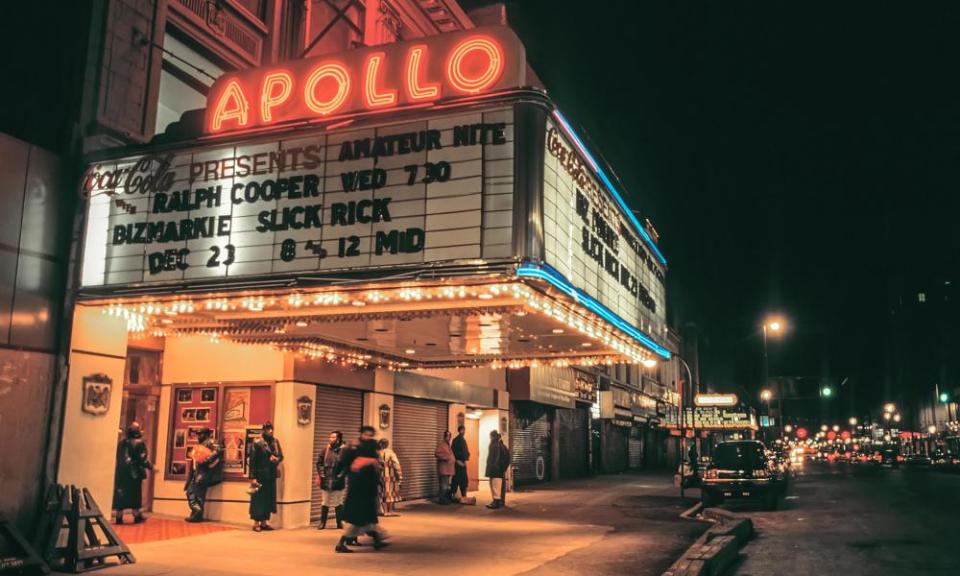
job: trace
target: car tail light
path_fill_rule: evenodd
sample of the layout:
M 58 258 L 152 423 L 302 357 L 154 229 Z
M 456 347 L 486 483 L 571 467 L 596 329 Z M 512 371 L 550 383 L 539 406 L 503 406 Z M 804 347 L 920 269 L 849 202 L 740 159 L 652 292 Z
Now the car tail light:
M 769 476 L 769 474 L 767 470 L 766 470 L 760 469 L 762 470 L 756 470 L 753 475 L 757 478 L 765 478 Z
M 707 469 L 704 474 L 704 478 L 709 479 L 715 479 L 719 477 L 719 473 L 717 469 Z

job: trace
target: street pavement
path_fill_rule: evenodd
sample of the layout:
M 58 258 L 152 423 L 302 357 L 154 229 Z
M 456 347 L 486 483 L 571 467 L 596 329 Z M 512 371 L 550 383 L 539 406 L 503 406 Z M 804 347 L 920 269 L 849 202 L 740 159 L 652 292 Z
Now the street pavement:
M 492 511 L 484 507 L 490 497 L 480 493 L 477 506 L 441 506 L 424 502 L 406 504 L 399 517 L 382 520 L 393 541 L 391 547 L 375 553 L 370 546 L 362 546 L 353 554 L 335 554 L 333 549 L 340 533 L 336 530 L 317 531 L 313 528 L 256 533 L 248 529 L 223 531 L 199 536 L 131 545 L 138 563 L 109 569 L 107 574 L 139 576 L 293 574 L 413 575 L 450 574 L 454 576 L 532 574 L 568 575 L 579 574 L 625 574 L 659 576 L 707 527 L 706 523 L 678 518 L 680 513 L 696 502 L 697 491 L 687 491 L 688 499 L 682 500 L 668 473 L 638 473 L 593 478 L 550 485 L 508 494 L 506 509 Z
M 749 514 L 759 534 L 742 551 L 745 556 L 734 572 L 739 576 L 804 576 L 809 575 L 932 576 L 960 574 L 960 548 L 957 544 L 960 522 L 960 476 L 919 468 L 892 469 L 848 464 L 807 463 L 803 471 L 797 474 L 784 505 L 777 511 L 760 511 L 749 505 L 739 504 L 724 507 Z

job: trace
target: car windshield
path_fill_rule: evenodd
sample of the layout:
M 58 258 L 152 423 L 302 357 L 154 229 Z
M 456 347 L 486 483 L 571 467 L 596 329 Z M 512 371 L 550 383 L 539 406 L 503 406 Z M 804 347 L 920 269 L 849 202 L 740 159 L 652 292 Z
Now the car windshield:
M 730 443 L 717 446 L 714 456 L 714 465 L 719 468 L 726 469 L 755 469 L 763 467 L 765 460 L 764 451 L 760 445 L 752 443 Z

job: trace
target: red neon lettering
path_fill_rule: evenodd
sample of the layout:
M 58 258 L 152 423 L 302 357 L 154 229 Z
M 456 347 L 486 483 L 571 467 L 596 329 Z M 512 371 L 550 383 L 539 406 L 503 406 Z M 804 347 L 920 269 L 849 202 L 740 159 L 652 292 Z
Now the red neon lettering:
M 263 86 L 261 92 L 261 118 L 263 122 L 271 122 L 272 116 L 271 110 L 288 100 L 292 92 L 293 86 L 293 78 L 291 74 L 285 71 L 277 71 L 268 74 L 264 77 Z
M 440 91 L 440 83 L 434 83 L 426 82 L 421 85 L 419 80 L 421 63 L 424 59 L 423 57 L 426 51 L 426 45 L 418 45 L 411 48 L 408 53 L 407 60 L 407 65 L 406 88 L 409 99 L 413 101 L 428 100 L 436 99 L 439 95 Z
M 505 62 L 503 50 L 499 44 L 490 37 L 479 36 L 469 38 L 458 44 L 451 52 L 447 62 L 447 81 L 458 91 L 470 94 L 476 94 L 489 88 L 495 84 L 503 73 Z M 483 63 L 478 65 L 477 58 L 482 58 Z
M 229 81 L 224 88 L 215 106 L 211 124 L 211 129 L 215 132 L 221 130 L 225 121 L 236 120 L 238 127 L 245 127 L 248 123 L 248 114 L 249 104 L 238 82 L 234 79 Z
M 350 77 L 348 71 L 341 63 L 326 63 L 315 68 L 307 77 L 304 88 L 304 102 L 311 111 L 322 116 L 329 115 L 337 111 L 346 102 L 350 89 Z M 316 93 L 316 88 L 321 81 L 328 78 L 337 84 L 336 90 L 333 95 L 324 100 L 319 98 Z
M 365 105 L 371 108 L 390 106 L 395 104 L 397 100 L 397 90 L 388 89 L 383 92 L 379 92 L 376 85 L 377 81 L 377 76 L 385 56 L 385 52 L 376 52 L 369 55 L 366 60 L 364 67 L 364 97 Z

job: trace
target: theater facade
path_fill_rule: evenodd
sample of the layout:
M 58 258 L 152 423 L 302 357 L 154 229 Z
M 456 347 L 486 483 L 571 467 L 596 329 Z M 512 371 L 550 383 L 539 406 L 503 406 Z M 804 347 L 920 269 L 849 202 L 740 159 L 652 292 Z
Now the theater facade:
M 313 465 L 330 431 L 341 430 L 351 437 L 365 423 L 393 442 L 404 470 L 406 499 L 428 497 L 436 490 L 434 450 L 443 430 L 467 427 L 472 488 L 481 484 L 489 431 L 506 434 L 514 453 L 514 482 L 533 482 L 591 473 L 593 421 L 602 417 L 641 421 L 639 406 L 660 406 L 664 400 L 601 385 L 610 366 L 651 368 L 670 359 L 665 318 L 665 262 L 652 231 L 630 209 L 611 170 L 584 142 L 529 73 L 522 45 L 507 27 L 486 27 L 223 75 L 211 90 L 201 134 L 92 158 L 80 186 L 85 199 L 65 417 L 58 481 L 88 486 L 103 508 L 110 507 L 117 431 L 134 420 L 142 423 L 158 470 L 146 491 L 153 512 L 183 516 L 185 472 L 198 427 L 210 427 L 224 448 L 226 481 L 209 492 L 207 517 L 227 521 L 246 521 L 246 447 L 267 419 L 273 422 L 286 455 L 280 479 L 278 525 L 305 526 L 320 510 Z

